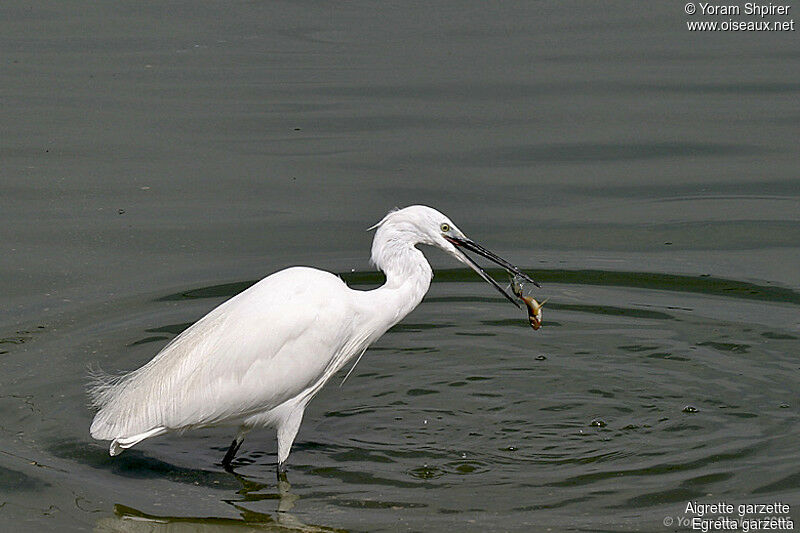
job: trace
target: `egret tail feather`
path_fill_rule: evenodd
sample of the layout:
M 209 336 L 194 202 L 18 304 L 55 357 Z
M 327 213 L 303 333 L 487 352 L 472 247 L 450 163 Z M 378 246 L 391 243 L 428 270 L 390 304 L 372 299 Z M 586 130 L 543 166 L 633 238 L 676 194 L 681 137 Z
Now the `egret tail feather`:
M 89 381 L 86 391 L 89 397 L 91 405 L 96 408 L 101 409 L 110 402 L 115 394 L 115 390 L 120 382 L 125 377 L 124 374 L 110 374 L 104 371 L 98 365 L 88 367 L 88 373 Z
M 123 451 L 131 447 L 148 438 L 161 435 L 167 432 L 167 428 L 160 426 L 143 433 L 138 434 L 130 437 L 118 438 L 114 439 L 111 444 L 109 450 L 109 455 L 114 456 L 119 455 Z

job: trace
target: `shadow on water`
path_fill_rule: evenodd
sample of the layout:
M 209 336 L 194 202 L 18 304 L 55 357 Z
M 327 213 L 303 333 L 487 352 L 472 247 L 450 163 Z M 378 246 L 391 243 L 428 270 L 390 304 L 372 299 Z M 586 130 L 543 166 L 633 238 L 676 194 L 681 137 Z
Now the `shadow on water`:
M 5 492 L 37 491 L 41 490 L 50 485 L 49 483 L 40 480 L 32 477 L 20 471 L 6 468 L 0 466 L 0 492 L 7 491 Z
M 304 523 L 296 516 L 289 512 L 294 506 L 299 496 L 291 492 L 291 486 L 288 481 L 282 480 L 278 482 L 277 492 L 259 493 L 269 485 L 250 480 L 234 472 L 233 477 L 242 485 L 236 493 L 242 499 L 228 499 L 222 500 L 234 508 L 241 518 L 170 516 L 149 514 L 121 504 L 114 505 L 114 515 L 101 518 L 96 524 L 95 532 L 153 532 L 157 531 L 172 532 L 215 532 L 238 531 L 299 532 L 343 532 L 347 530 Z M 276 499 L 278 503 L 277 511 L 273 514 L 254 511 L 242 506 L 241 502 L 250 502 Z
M 49 448 L 49 452 L 54 456 L 78 462 L 97 469 L 105 470 L 122 477 L 136 479 L 165 479 L 171 482 L 198 485 L 218 489 L 236 489 L 238 485 L 227 472 L 219 471 L 213 471 L 181 467 L 149 456 L 140 450 L 132 449 L 116 457 L 109 456 L 106 449 L 80 441 L 63 441 L 53 443 Z
M 637 288 L 695 293 L 703 295 L 782 303 L 800 304 L 800 293 L 791 289 L 705 275 L 695 276 L 658 273 L 594 270 L 524 269 L 541 283 L 549 283 Z M 175 301 L 191 299 L 230 297 L 252 286 L 256 281 L 243 281 L 198 288 L 166 295 L 156 301 Z M 437 269 L 435 283 L 454 283 L 482 282 L 470 269 Z M 354 286 L 376 286 L 382 284 L 384 279 L 382 273 L 362 271 L 338 274 L 347 284 Z M 506 273 L 499 269 L 486 269 L 496 279 L 506 279 Z
M 206 531 L 210 532 L 247 530 L 268 531 L 334 532 L 346 530 L 322 526 L 305 524 L 290 512 L 301 497 L 291 491 L 291 486 L 287 479 L 279 479 L 276 484 L 256 481 L 235 472 L 213 471 L 183 467 L 150 457 L 137 450 L 128 450 L 125 454 L 111 458 L 105 451 L 81 442 L 65 441 L 51 447 L 52 454 L 69 459 L 76 460 L 93 468 L 103 469 L 123 477 L 141 479 L 162 479 L 174 483 L 199 486 L 224 491 L 221 501 L 233 507 L 241 518 L 172 516 L 149 514 L 122 504 L 114 505 L 114 515 L 101 518 L 96 524 L 95 531 L 170 531 Z M 274 500 L 277 504 L 276 512 L 272 514 L 247 509 L 243 504 Z

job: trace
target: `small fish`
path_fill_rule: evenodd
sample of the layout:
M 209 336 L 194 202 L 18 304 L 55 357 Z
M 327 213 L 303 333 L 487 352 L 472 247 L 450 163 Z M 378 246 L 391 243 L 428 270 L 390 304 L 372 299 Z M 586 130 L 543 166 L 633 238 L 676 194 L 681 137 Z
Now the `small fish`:
M 511 278 L 511 289 L 515 296 L 524 302 L 528 310 L 528 316 L 531 327 L 535 330 L 538 330 L 542 325 L 542 308 L 547 301 L 546 299 L 540 303 L 536 301 L 533 297 L 524 296 L 522 282 L 519 276 L 516 275 Z

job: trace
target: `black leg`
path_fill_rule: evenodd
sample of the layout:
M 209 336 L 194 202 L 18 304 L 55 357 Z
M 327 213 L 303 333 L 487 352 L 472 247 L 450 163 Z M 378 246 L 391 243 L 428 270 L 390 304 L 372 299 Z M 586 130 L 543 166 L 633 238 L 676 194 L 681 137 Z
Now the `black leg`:
M 222 465 L 225 470 L 232 470 L 231 465 L 232 460 L 234 459 L 243 441 L 244 440 L 234 439 L 226 453 L 222 461 Z
M 286 461 L 283 462 L 278 462 L 277 469 L 277 477 L 279 481 L 287 482 L 287 470 Z

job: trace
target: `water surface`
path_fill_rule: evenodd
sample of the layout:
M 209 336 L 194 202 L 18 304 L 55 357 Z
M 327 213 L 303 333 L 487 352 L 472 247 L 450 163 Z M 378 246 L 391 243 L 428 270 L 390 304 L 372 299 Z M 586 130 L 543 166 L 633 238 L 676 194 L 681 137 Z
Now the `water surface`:
M 0 138 L 0 375 L 0 522 L 4 530 L 119 531 L 397 531 L 564 531 L 662 531 L 664 517 L 682 515 L 687 501 L 800 504 L 799 412 L 800 200 L 798 183 L 799 59 L 795 34 L 688 34 L 682 5 L 618 2 L 380 4 L 310 2 L 80 5 L 52 3 L 0 7 L 0 48 L 4 133 Z M 111 371 L 135 369 L 206 312 L 267 274 L 292 264 L 310 264 L 341 274 L 355 288 L 367 290 L 383 280 L 368 264 L 369 227 L 391 207 L 425 202 L 447 213 L 466 233 L 541 279 L 537 298 L 549 297 L 542 330 L 533 333 L 523 314 L 439 251 L 425 251 L 438 273 L 423 304 L 372 347 L 342 388 L 340 374 L 311 402 L 290 459 L 289 485 L 276 482 L 274 434 L 254 431 L 244 443 L 235 477 L 217 466 L 232 436 L 224 428 L 150 440 L 114 459 L 87 434 L 92 415 L 84 391 L 88 364 Z

